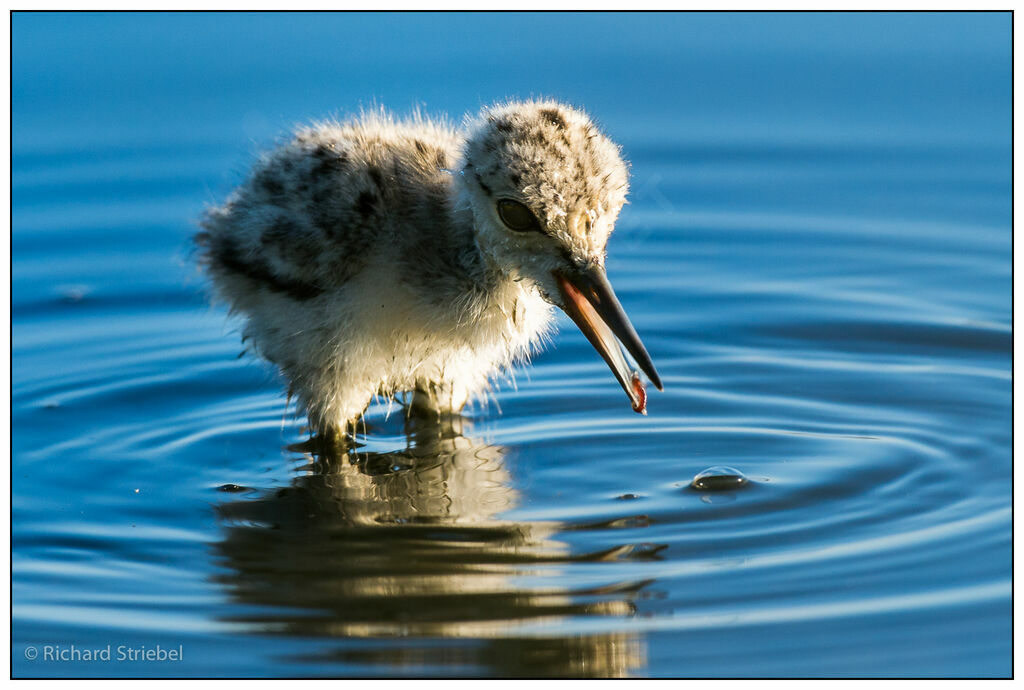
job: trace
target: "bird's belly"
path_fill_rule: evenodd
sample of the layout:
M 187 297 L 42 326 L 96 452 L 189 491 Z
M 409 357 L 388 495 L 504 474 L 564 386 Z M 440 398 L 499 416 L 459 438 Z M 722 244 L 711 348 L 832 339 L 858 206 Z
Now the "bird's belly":
M 454 407 L 460 407 L 467 397 L 483 393 L 496 373 L 510 369 L 516 362 L 527 359 L 531 349 L 546 332 L 551 321 L 551 308 L 535 292 L 515 284 L 479 302 L 424 303 L 418 295 L 395 282 L 374 281 L 357 287 L 363 298 L 345 301 L 363 305 L 358 314 L 350 314 L 337 339 L 337 356 L 347 363 L 359 362 L 360 372 L 351 371 L 351 367 L 341 366 L 336 369 L 365 380 L 367 386 L 376 380 L 376 393 L 391 395 L 405 391 L 435 389 L 454 396 Z

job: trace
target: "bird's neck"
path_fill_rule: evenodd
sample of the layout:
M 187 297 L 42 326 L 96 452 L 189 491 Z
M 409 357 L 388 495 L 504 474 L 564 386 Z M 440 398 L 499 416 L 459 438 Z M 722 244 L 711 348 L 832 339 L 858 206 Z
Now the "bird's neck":
M 477 239 L 479 235 L 478 222 L 460 175 L 455 177 L 455 198 L 452 208 L 451 226 L 459 239 L 457 244 L 464 247 L 462 264 L 467 268 L 467 277 L 473 285 L 473 310 L 478 314 L 493 313 L 506 315 L 517 308 L 519 304 L 531 303 L 537 291 L 529 280 L 511 274 L 482 249 Z
M 457 239 L 456 244 L 462 248 L 460 254 L 469 278 L 479 293 L 487 293 L 492 291 L 500 284 L 510 279 L 494 260 L 482 249 L 477 241 L 478 232 L 475 214 L 466 203 L 457 203 L 452 214 L 452 226 Z

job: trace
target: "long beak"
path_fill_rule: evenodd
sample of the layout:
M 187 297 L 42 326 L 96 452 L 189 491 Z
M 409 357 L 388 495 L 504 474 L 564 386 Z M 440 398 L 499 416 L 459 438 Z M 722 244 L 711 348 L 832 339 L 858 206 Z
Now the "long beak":
M 634 411 L 646 414 L 646 393 L 637 373 L 628 365 L 616 339 L 622 343 L 643 371 L 658 390 L 664 389 L 649 355 L 615 295 L 603 268 L 593 265 L 587 269 L 559 271 L 553 273 L 563 297 L 564 309 L 607 363 L 618 381 L 630 399 Z

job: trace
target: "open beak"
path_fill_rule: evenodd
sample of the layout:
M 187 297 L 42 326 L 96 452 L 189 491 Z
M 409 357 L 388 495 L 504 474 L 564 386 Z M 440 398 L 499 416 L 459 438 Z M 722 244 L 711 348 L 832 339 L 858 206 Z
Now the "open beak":
M 626 361 L 619 344 L 621 343 L 658 390 L 663 390 L 662 383 L 646 350 L 613 291 L 603 268 L 593 265 L 585 269 L 553 272 L 563 299 L 564 309 L 607 363 L 630 400 L 634 411 L 646 414 L 646 392 L 637 372 L 633 371 Z

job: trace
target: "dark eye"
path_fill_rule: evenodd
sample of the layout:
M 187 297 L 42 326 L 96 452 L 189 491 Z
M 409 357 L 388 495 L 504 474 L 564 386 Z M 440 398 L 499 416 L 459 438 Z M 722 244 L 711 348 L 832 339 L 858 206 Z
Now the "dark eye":
M 498 214 L 505 225 L 512 230 L 519 232 L 535 231 L 540 232 L 541 230 L 540 223 L 530 209 L 524 205 L 518 202 L 506 199 L 498 201 L 497 206 Z

